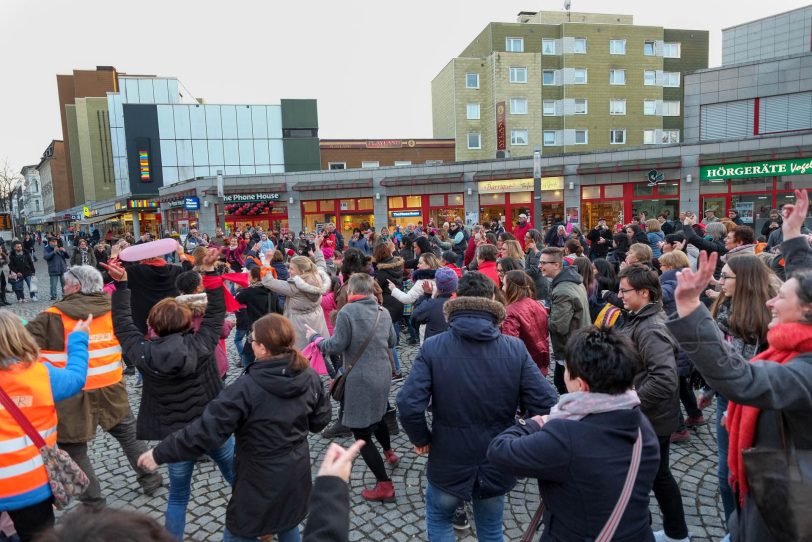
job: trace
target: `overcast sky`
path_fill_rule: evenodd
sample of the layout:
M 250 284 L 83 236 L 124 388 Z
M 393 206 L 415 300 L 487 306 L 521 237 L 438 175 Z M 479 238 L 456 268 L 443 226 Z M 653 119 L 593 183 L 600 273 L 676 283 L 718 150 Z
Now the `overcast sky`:
M 93 69 L 98 65 L 112 65 L 123 73 L 177 76 L 192 93 L 210 103 L 276 104 L 282 98 L 317 98 L 321 138 L 405 138 L 432 137 L 430 80 L 491 21 L 514 22 L 518 11 L 563 10 L 563 0 L 413 0 L 405 3 L 382 0 L 315 1 L 255 0 L 141 0 L 134 3 L 99 0 L 0 0 L 0 65 L 5 78 L 0 88 L 0 163 L 7 159 L 14 168 L 36 163 L 52 139 L 62 139 L 55 75 L 78 69 Z M 721 29 L 806 5 L 810 0 L 774 0 L 767 2 L 728 0 L 572 0 L 572 11 L 633 14 L 636 24 L 710 30 L 710 67 L 721 63 Z

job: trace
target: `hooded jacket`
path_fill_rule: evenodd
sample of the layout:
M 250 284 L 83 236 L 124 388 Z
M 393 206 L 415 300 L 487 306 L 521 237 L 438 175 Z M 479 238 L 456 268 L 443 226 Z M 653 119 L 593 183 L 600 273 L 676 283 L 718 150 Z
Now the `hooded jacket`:
M 443 294 L 433 297 L 424 293 L 422 300 L 420 299 L 416 302 L 410 318 L 412 324 L 417 328 L 422 325 L 426 325 L 424 340 L 443 332 L 448 329 L 448 323 L 445 318 L 444 309 L 445 303 L 451 299 L 453 294 Z
M 131 293 L 126 282 L 120 282 L 112 296 L 114 329 L 125 356 L 134 361 L 143 376 L 143 387 L 136 427 L 136 437 L 143 440 L 159 440 L 179 429 L 200 416 L 208 403 L 224 388 L 218 373 L 214 352 L 222 333 L 225 310 L 225 305 L 222 287 L 207 289 L 208 302 L 199 330 L 174 333 L 149 341 L 134 324 L 130 304 Z
M 553 280 L 551 286 L 551 304 L 548 325 L 553 349 L 558 359 L 563 359 L 564 348 L 570 335 L 574 331 L 591 325 L 588 300 L 586 290 L 582 283 L 582 277 L 574 267 L 564 267 L 561 271 Z
M 160 464 L 195 459 L 207 451 L 218 448 L 233 433 L 236 440 L 234 463 L 235 481 L 226 513 L 226 528 L 237 536 L 251 538 L 287 530 L 297 525 L 305 518 L 311 489 L 311 469 L 308 433 L 321 431 L 331 420 L 331 406 L 317 374 L 310 367 L 297 373 L 289 368 L 289 354 L 258 360 L 248 367 L 245 373 L 210 403 L 198 419 L 163 439 L 154 450 L 154 460 Z
M 189 307 L 192 313 L 192 329 L 196 334 L 201 326 L 207 305 L 207 295 L 204 293 L 197 294 L 181 295 L 174 299 L 180 303 Z M 215 358 L 220 376 L 224 377 L 227 372 L 229 366 L 225 340 L 229 336 L 234 325 L 232 321 L 228 320 L 224 320 L 221 335 L 215 350 Z
M 443 491 L 462 499 L 487 498 L 506 494 L 515 484 L 516 478 L 499 470 L 485 458 L 491 439 L 513 425 L 517 404 L 528 416 L 547 413 L 557 400 L 556 392 L 542 376 L 521 340 L 501 334 L 499 326 L 505 317 L 505 307 L 494 300 L 475 297 L 459 297 L 445 303 L 444 308 L 449 324 L 449 330 L 426 340 L 412 366 L 411 372 L 396 398 L 400 420 L 411 442 L 417 446 L 431 444 L 427 474 L 428 480 Z M 425 413 L 430 401 L 433 414 L 432 428 L 428 426 Z
M 137 294 L 131 299 L 132 316 L 133 322 L 142 335 L 147 335 L 147 326 L 146 322 L 150 309 L 159 301 L 168 297 L 176 297 L 179 293 L 175 285 L 177 276 L 184 271 L 181 266 L 170 264 L 162 266 L 155 266 L 146 264 L 136 263 L 126 267 L 129 288 Z
M 402 320 L 403 312 L 403 304 L 393 297 L 388 285 L 388 281 L 392 281 L 398 288 L 402 288 L 403 281 L 404 261 L 401 257 L 390 257 L 375 264 L 375 271 L 374 276 L 375 280 L 381 288 L 383 296 L 383 305 L 388 311 L 393 323 L 397 323 Z

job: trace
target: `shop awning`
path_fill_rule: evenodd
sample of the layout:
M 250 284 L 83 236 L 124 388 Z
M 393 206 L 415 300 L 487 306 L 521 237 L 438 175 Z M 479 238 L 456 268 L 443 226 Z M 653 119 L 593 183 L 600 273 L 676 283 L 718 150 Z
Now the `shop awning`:
M 489 171 L 476 173 L 474 176 L 474 181 L 482 181 L 505 180 L 512 179 L 533 178 L 533 168 L 518 168 L 516 169 L 510 169 L 495 171 Z M 550 173 L 543 169 L 543 176 L 559 175 L 562 173 Z
M 192 189 L 186 190 L 159 197 L 158 201 L 163 203 L 168 202 L 185 199 L 185 197 L 196 196 L 196 190 Z M 216 189 L 213 191 L 216 192 Z
M 226 195 L 235 194 L 243 194 L 261 192 L 273 192 L 277 193 L 286 191 L 286 185 L 282 182 L 277 184 L 263 185 L 256 185 L 248 187 L 228 188 L 224 191 Z M 204 194 L 209 195 L 216 195 L 216 186 L 203 191 Z M 195 194 L 187 194 L 191 196 Z
M 373 188 L 373 181 L 370 177 L 370 179 L 347 181 L 336 181 L 321 183 L 297 183 L 291 188 L 296 191 L 308 191 L 331 190 Z
M 722 153 L 701 155 L 699 162 L 700 165 L 711 165 L 732 164 L 749 162 L 778 160 L 794 158 L 802 158 L 812 156 L 812 148 L 808 147 L 793 147 L 774 151 L 755 150 L 747 153 Z
M 652 160 L 640 160 L 620 161 L 615 163 L 609 164 L 591 165 L 579 166 L 577 172 L 579 175 L 605 173 L 639 171 L 646 171 L 654 169 L 659 170 L 681 168 L 681 158 L 668 158 L 670 159 Z
M 381 186 L 387 187 L 406 186 L 419 186 L 440 183 L 463 183 L 463 173 L 456 174 L 438 174 L 415 177 L 402 177 L 384 178 L 381 182 Z
M 111 213 L 103 215 L 99 215 L 86 219 L 82 219 L 79 224 L 86 225 L 90 225 L 105 221 L 110 219 L 114 217 L 122 216 L 122 213 Z

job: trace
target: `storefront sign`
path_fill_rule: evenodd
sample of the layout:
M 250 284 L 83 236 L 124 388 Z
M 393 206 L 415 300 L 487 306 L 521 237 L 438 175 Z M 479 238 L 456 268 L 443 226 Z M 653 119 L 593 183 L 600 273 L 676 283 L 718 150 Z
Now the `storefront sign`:
M 250 193 L 246 194 L 227 194 L 223 197 L 226 204 L 231 203 L 255 203 L 271 201 L 277 201 L 281 199 L 280 193 Z
M 563 177 L 543 177 L 540 179 L 541 183 L 540 189 L 543 191 L 556 190 L 563 190 L 564 185 L 564 181 Z
M 158 209 L 160 205 L 157 200 L 137 199 L 129 199 L 125 201 L 116 202 L 115 207 L 115 211 L 126 210 L 153 209 Z
M 662 182 L 664 178 L 664 174 L 655 169 L 649 171 L 647 175 L 648 181 L 648 187 L 652 187 L 656 186 Z
M 482 181 L 478 183 L 478 190 L 480 194 L 490 194 L 510 192 L 533 192 L 533 178 L 526 178 L 524 179 L 499 180 L 489 181 Z
M 366 143 L 366 148 L 373 149 L 398 148 L 402 148 L 403 144 L 403 140 L 368 140 Z
M 812 173 L 812 159 L 807 158 L 796 159 L 730 164 L 707 166 L 700 166 L 700 180 L 740 179 L 770 176 L 797 175 Z
M 417 217 L 421 217 L 423 212 L 415 210 L 413 211 L 393 211 L 391 214 L 393 218 Z
M 745 202 L 739 201 L 736 206 L 736 210 L 738 213 L 738 217 L 743 221 L 741 222 L 752 224 L 754 217 L 754 202 Z
M 496 120 L 497 150 L 506 150 L 506 102 L 503 101 L 496 104 Z
M 175 200 L 167 203 L 168 208 L 171 209 L 183 208 L 184 206 L 184 200 Z
M 200 201 L 198 197 L 185 197 L 183 201 L 184 208 L 187 210 L 196 211 L 200 209 Z

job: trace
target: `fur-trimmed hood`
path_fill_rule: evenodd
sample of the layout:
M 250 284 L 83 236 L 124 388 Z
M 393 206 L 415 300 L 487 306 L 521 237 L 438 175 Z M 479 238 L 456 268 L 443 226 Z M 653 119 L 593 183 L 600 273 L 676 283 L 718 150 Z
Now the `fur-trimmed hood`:
M 383 261 L 375 263 L 375 267 L 382 270 L 387 269 L 395 269 L 404 267 L 405 261 L 400 256 L 390 258 L 389 261 Z
M 289 279 L 289 281 L 294 283 L 299 290 L 304 293 L 316 295 L 324 295 L 330 290 L 331 284 L 331 280 L 328 274 L 320 268 L 318 270 L 318 276 L 321 283 L 320 285 L 316 285 L 309 282 L 297 275 Z
M 202 316 L 206 310 L 208 299 L 206 293 L 201 293 L 197 294 L 187 294 L 174 297 L 177 302 L 186 305 L 192 312 L 193 316 Z
M 504 306 L 497 301 L 479 297 L 462 296 L 448 301 L 444 304 L 444 314 L 447 321 L 451 322 L 451 319 L 463 313 L 477 312 L 482 313 L 486 313 L 492 317 L 497 325 L 500 325 L 506 316 L 506 310 Z

